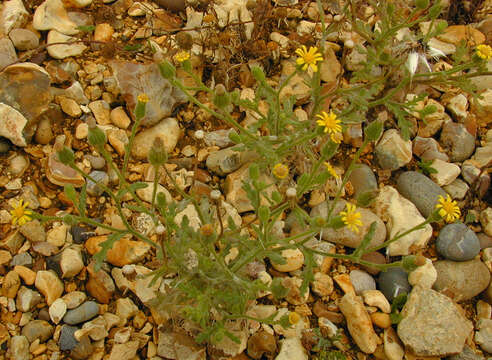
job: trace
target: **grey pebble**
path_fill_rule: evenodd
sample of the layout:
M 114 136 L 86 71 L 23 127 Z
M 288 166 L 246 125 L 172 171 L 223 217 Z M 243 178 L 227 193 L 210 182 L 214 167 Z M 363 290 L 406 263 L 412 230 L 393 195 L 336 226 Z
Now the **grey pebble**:
M 463 124 L 450 121 L 445 123 L 444 122 L 440 138 L 440 143 L 447 148 L 451 162 L 460 162 L 466 160 L 472 155 L 475 148 L 475 137 L 468 132 Z
M 424 217 L 428 217 L 434 210 L 438 200 L 439 195 L 445 197 L 447 193 L 429 178 L 421 173 L 414 171 L 407 171 L 400 175 L 397 181 L 397 189 L 399 193 L 413 203 Z
M 109 177 L 107 173 L 102 171 L 96 170 L 92 171 L 89 175 L 91 178 L 95 180 L 95 184 L 92 180 L 88 180 L 87 185 L 87 193 L 92 196 L 100 196 L 105 191 L 97 184 L 101 184 L 107 186 L 109 182 Z
M 411 287 L 408 281 L 408 274 L 401 268 L 391 268 L 386 271 L 382 271 L 379 276 L 377 282 L 378 286 L 381 291 L 389 301 L 391 301 L 400 294 L 405 293 L 410 294 Z
M 26 337 L 30 343 L 31 343 L 37 339 L 39 339 L 41 343 L 49 339 L 52 335 L 54 331 L 54 327 L 46 321 L 42 320 L 34 320 L 27 323 L 22 329 L 22 335 Z
M 365 164 L 358 164 L 351 174 L 349 180 L 352 185 L 354 189 L 354 193 L 355 199 L 365 194 L 373 194 L 377 191 L 378 187 L 377 180 L 371 168 Z
M 84 322 L 89 320 L 93 318 L 98 314 L 99 310 L 99 305 L 94 301 L 87 301 L 78 307 L 74 309 L 67 311 L 63 319 L 66 324 L 72 325 L 76 325 Z
M 480 242 L 475 233 L 464 224 L 460 222 L 446 225 L 441 230 L 436 241 L 436 247 L 438 252 L 448 260 L 459 261 L 463 261 L 472 260 L 480 251 Z
M 28 253 L 27 252 L 23 252 L 14 256 L 13 257 L 10 263 L 10 266 L 14 267 L 15 266 L 24 266 L 28 267 L 32 266 L 33 262 L 32 256 Z
M 63 325 L 61 328 L 60 335 L 58 343 L 59 346 L 61 351 L 72 350 L 78 343 L 74 336 L 75 331 L 77 331 L 79 327 L 67 325 Z
M 358 270 L 352 270 L 350 273 L 350 280 L 354 288 L 357 295 L 361 295 L 365 290 L 376 290 L 376 283 L 374 279 L 371 275 L 364 271 Z

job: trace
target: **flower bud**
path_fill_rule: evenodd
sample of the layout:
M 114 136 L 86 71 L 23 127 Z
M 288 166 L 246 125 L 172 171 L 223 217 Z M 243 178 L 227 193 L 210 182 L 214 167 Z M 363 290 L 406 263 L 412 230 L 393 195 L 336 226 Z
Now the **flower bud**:
M 74 216 L 73 216 L 69 214 L 65 214 L 62 219 L 63 223 L 69 226 L 71 226 L 76 225 L 77 221 L 75 220 Z
M 58 159 L 62 164 L 66 165 L 73 164 L 75 158 L 72 150 L 65 146 L 63 149 L 57 152 Z
M 214 105 L 215 105 L 219 108 L 224 108 L 228 106 L 231 102 L 231 101 L 230 97 L 225 88 L 224 85 L 220 84 L 215 87 L 215 95 L 213 101 Z
M 104 132 L 97 126 L 95 126 L 91 127 L 90 125 L 88 133 L 88 138 L 89 144 L 97 148 L 97 147 L 104 146 L 106 143 L 106 136 Z
M 251 69 L 251 73 L 255 79 L 259 82 L 264 82 L 266 81 L 266 77 L 265 74 L 262 69 L 258 66 L 253 66 Z
M 293 187 L 289 187 L 286 191 L 286 193 L 285 193 L 288 198 L 295 198 L 297 196 L 297 192 L 295 188 Z
M 149 100 L 148 96 L 145 94 L 140 94 L 137 98 L 137 103 L 135 107 L 134 113 L 136 118 L 141 120 L 144 116 L 146 111 L 146 105 Z
M 148 160 L 152 165 L 157 167 L 158 166 L 162 165 L 167 162 L 168 156 L 163 142 L 161 138 L 160 137 L 156 137 L 149 152 L 148 156 Z
M 171 79 L 175 77 L 176 73 L 176 69 L 173 64 L 172 65 L 169 61 L 165 60 L 166 61 L 161 62 L 158 66 L 162 77 L 166 79 Z

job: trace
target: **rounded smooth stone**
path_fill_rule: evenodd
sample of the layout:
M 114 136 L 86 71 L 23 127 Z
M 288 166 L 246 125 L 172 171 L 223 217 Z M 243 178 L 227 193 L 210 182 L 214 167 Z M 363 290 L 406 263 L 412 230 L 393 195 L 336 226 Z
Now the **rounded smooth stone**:
M 449 260 L 435 261 L 434 266 L 437 272 L 437 279 L 432 288 L 452 298 L 457 302 L 468 300 L 479 294 L 486 289 L 490 282 L 490 272 L 484 263 L 477 259 L 468 261 L 458 262 Z
M 92 171 L 89 175 L 92 179 L 94 179 L 96 183 L 95 184 L 92 180 L 88 180 L 87 185 L 87 193 L 92 196 L 101 196 L 104 191 L 98 184 L 108 185 L 109 181 L 109 177 L 107 173 L 103 171 L 94 170 L 96 171 Z
M 375 264 L 385 264 L 387 263 L 386 258 L 384 255 L 376 251 L 374 252 L 367 253 L 363 255 L 362 255 L 361 259 Z M 376 275 L 380 273 L 381 271 L 378 267 L 368 266 L 362 265 L 362 268 L 368 273 L 372 275 Z
M 376 290 L 376 283 L 373 277 L 364 271 L 358 270 L 352 270 L 350 273 L 350 280 L 354 288 L 357 295 L 361 295 L 363 291 L 368 290 Z
M 10 266 L 15 266 L 19 265 L 22 266 L 31 267 L 33 263 L 33 261 L 32 257 L 29 253 L 25 252 L 24 252 L 13 256 L 13 257 L 10 263 Z
M 427 218 L 434 210 L 438 200 L 439 195 L 446 197 L 446 192 L 429 178 L 421 173 L 414 171 L 407 171 L 400 175 L 397 181 L 397 189 L 400 194 L 412 202 L 423 216 Z
M 87 161 L 88 159 L 92 167 L 93 168 L 97 170 L 103 169 L 106 164 L 106 162 L 104 158 L 100 156 L 86 155 Z
M 19 29 L 14 29 L 10 31 L 9 36 L 15 48 L 21 51 L 30 50 L 39 47 L 39 39 L 32 31 L 25 29 L 17 28 Z
M 440 143 L 445 147 L 449 149 L 448 153 L 450 156 L 450 162 L 460 162 L 469 158 L 473 153 L 475 149 L 475 137 L 468 132 L 463 124 L 450 121 L 445 123 L 444 122 L 440 138 Z
M 438 252 L 448 260 L 459 261 L 466 261 L 474 259 L 476 255 L 480 252 L 480 242 L 475 233 L 464 224 L 460 222 L 445 225 L 441 230 L 436 241 L 436 247 Z
M 1 140 L 0 138 L 0 153 L 5 153 L 9 151 L 10 147 L 8 140 L 2 138 Z
M 184 11 L 186 7 L 186 3 L 185 0 L 156 0 L 155 2 L 160 6 L 166 9 L 173 11 Z
M 78 342 L 75 338 L 74 334 L 78 329 L 78 327 L 68 325 L 64 325 L 61 327 L 60 336 L 58 342 L 61 351 L 72 350 L 78 343 Z
M 408 281 L 408 274 L 401 268 L 391 268 L 386 271 L 382 271 L 379 276 L 377 282 L 378 286 L 381 291 L 390 302 L 396 297 L 401 294 L 405 293 L 409 294 L 411 290 L 411 286 Z
M 26 337 L 31 344 L 34 340 L 39 339 L 41 343 L 49 339 L 52 335 L 54 331 L 54 327 L 46 321 L 42 320 L 34 320 L 27 323 L 22 329 L 22 335 Z
M 351 174 L 349 180 L 354 188 L 354 192 L 355 198 L 363 194 L 373 192 L 378 189 L 378 184 L 375 176 L 371 168 L 365 164 L 358 164 Z
M 80 244 L 84 243 L 87 239 L 95 234 L 94 232 L 84 227 L 78 226 L 79 225 L 75 225 L 71 227 L 70 232 L 72 236 L 74 244 Z
M 68 311 L 67 312 L 62 320 L 67 324 L 72 325 L 76 325 L 87 321 L 93 318 L 98 314 L 99 310 L 99 305 L 94 301 L 88 301 L 76 308 Z

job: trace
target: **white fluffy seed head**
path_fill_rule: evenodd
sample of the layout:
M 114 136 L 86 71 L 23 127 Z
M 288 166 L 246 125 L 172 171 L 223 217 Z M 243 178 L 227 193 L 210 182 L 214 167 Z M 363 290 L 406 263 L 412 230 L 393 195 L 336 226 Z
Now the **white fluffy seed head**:
M 199 140 L 204 138 L 204 134 L 205 135 L 203 130 L 199 130 L 195 131 L 194 135 L 196 139 L 200 139 Z
M 296 195 L 297 193 L 295 188 L 293 187 L 289 187 L 286 191 L 286 195 L 288 198 L 292 198 L 296 197 Z
M 155 229 L 156 234 L 160 235 L 164 233 L 165 229 L 165 227 L 161 224 L 159 224 Z
M 210 195 L 211 199 L 216 200 L 220 199 L 221 193 L 219 190 L 212 190 L 210 193 Z

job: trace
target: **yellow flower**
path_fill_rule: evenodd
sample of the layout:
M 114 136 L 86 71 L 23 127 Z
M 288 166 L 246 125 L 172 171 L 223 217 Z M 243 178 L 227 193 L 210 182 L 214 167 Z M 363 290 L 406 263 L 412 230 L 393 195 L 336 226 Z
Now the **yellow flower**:
M 453 201 L 449 194 L 445 198 L 439 194 L 438 201 L 435 207 L 438 211 L 439 215 L 447 222 L 450 223 L 460 218 L 461 214 L 460 209 L 458 206 L 456 201 Z
M 347 211 L 342 211 L 338 214 L 341 216 L 342 220 L 346 226 L 348 226 L 354 233 L 358 233 L 359 231 L 359 227 L 363 225 L 360 219 L 362 217 L 361 216 L 360 212 L 355 212 L 356 206 L 350 203 L 347 203 L 346 206 L 347 207 Z
M 476 53 L 481 59 L 488 60 L 492 59 L 492 50 L 491 46 L 483 44 L 476 46 Z
M 318 125 L 324 127 L 324 133 L 329 133 L 332 141 L 336 143 L 341 143 L 341 134 L 342 128 L 340 124 L 341 122 L 337 117 L 331 110 L 329 114 L 322 110 L 321 114 L 315 116 L 320 119 L 316 121 Z
M 313 71 L 317 73 L 318 67 L 316 63 L 323 60 L 322 55 L 318 51 L 318 47 L 310 47 L 308 51 L 305 45 L 298 49 L 294 52 L 300 57 L 295 61 L 298 65 L 302 66 L 302 70 L 305 71 L 310 66 Z
M 174 55 L 174 60 L 180 63 L 181 63 L 189 59 L 190 59 L 190 54 L 186 51 L 181 51 Z
M 290 312 L 288 317 L 289 321 L 289 323 L 293 325 L 297 324 L 300 320 L 301 319 L 300 315 L 296 312 Z
M 335 170 L 330 163 L 326 162 L 324 162 L 325 167 L 326 165 L 327 170 L 331 176 L 337 179 L 340 177 L 336 172 Z
M 24 225 L 26 223 L 32 219 L 29 215 L 32 215 L 32 211 L 25 208 L 29 205 L 29 201 L 23 204 L 23 200 L 21 199 L 14 208 L 14 209 L 10 211 L 10 212 L 12 216 L 12 225 L 15 225 L 16 223 L 20 226 Z
M 148 98 L 147 94 L 143 93 L 139 95 L 138 94 L 137 100 L 138 102 L 142 103 L 146 104 L 145 103 L 149 102 L 149 96 Z
M 278 179 L 282 179 L 286 178 L 289 172 L 289 170 L 287 166 L 281 163 L 277 163 L 273 168 L 272 172 L 274 176 L 278 178 Z

